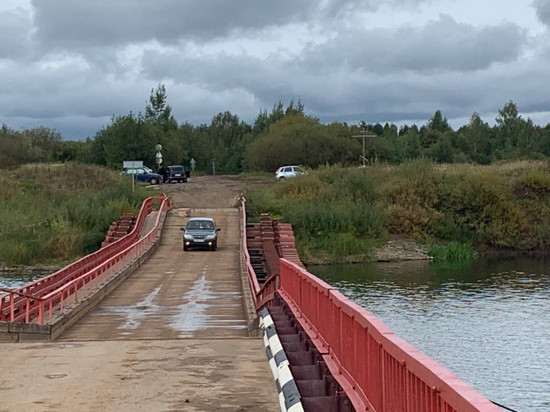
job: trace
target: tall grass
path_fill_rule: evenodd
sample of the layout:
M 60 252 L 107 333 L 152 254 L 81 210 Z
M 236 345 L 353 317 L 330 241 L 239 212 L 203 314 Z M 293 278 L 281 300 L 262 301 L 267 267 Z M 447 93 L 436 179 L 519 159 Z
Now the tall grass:
M 10 181 L 9 189 L 0 196 L 0 265 L 32 265 L 37 264 L 64 263 L 96 250 L 100 245 L 110 224 L 124 213 L 129 212 L 136 213 L 141 205 L 143 199 L 149 195 L 139 185 L 133 193 L 128 182 L 112 171 L 98 166 L 72 164 L 51 166 L 38 164 L 24 166 L 14 171 L 0 173 L 0 181 Z
M 435 261 L 449 260 L 450 261 L 463 261 L 475 259 L 477 257 L 477 253 L 473 249 L 469 243 L 465 243 L 454 241 L 452 241 L 446 244 L 431 244 L 428 248 L 428 255 L 432 256 Z
M 475 250 L 482 251 L 489 248 L 502 248 L 513 251 L 535 251 L 547 252 L 550 248 L 550 167 L 543 162 L 529 162 L 523 161 L 486 166 L 472 165 L 436 165 L 428 159 L 416 159 L 394 167 L 379 165 L 359 169 L 336 166 L 324 166 L 308 175 L 247 192 L 248 210 L 252 218 L 262 212 L 270 212 L 276 217 L 293 224 L 298 241 L 304 251 L 311 254 L 318 253 L 360 254 L 367 245 L 383 243 L 389 236 L 414 240 L 422 243 L 441 245 L 433 248 L 433 253 L 448 259 L 468 258 Z

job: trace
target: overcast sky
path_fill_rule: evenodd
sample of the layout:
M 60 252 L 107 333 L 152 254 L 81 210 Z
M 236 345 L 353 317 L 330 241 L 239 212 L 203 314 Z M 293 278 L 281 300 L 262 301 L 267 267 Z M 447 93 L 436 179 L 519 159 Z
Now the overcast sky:
M 115 115 L 143 111 L 152 88 L 165 83 L 169 101 L 178 122 L 208 123 L 215 114 L 227 110 L 251 123 L 261 108 L 270 110 L 275 102 L 301 99 L 308 113 L 327 123 L 334 121 L 424 124 L 439 109 L 455 128 L 466 124 L 474 111 L 492 125 L 496 114 L 510 99 L 518 105 L 521 115 L 540 125 L 550 124 L 550 0 L 276 0 L 0 0 L 0 121 L 15 129 L 42 125 L 58 129 L 66 140 L 91 137 Z

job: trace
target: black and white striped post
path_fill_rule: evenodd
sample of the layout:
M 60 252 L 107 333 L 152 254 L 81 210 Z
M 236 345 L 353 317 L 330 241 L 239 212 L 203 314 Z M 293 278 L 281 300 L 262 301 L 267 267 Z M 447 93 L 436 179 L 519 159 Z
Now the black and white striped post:
M 299 392 L 295 381 L 291 372 L 289 362 L 279 338 L 273 321 L 266 307 L 260 310 L 260 327 L 263 331 L 264 342 L 268 359 L 279 393 L 279 403 L 283 412 L 302 412 L 304 411 Z

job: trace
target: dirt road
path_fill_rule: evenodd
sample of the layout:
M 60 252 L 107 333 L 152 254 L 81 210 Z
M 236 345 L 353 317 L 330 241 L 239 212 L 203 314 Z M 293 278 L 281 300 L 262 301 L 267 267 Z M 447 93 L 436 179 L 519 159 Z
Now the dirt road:
M 279 410 L 277 392 L 266 357 L 262 340 L 248 337 L 242 295 L 239 267 L 239 215 L 235 205 L 244 185 L 236 179 L 216 176 L 191 178 L 188 183 L 166 185 L 161 189 L 174 197 L 175 207 L 166 220 L 160 247 L 147 262 L 97 307 L 54 343 L 16 344 L 0 344 L 3 355 L 0 378 L 0 411 L 23 410 L 88 411 L 274 411 Z M 222 228 L 217 251 L 182 251 L 182 227 L 190 216 L 213 216 Z

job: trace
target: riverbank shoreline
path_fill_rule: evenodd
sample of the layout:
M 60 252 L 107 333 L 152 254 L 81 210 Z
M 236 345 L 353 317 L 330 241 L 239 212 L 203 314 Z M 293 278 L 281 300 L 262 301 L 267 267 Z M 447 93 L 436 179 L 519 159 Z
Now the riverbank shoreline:
M 356 263 L 385 262 L 418 261 L 432 261 L 433 257 L 427 254 L 428 247 L 408 240 L 390 240 L 380 247 L 374 249 L 367 254 L 344 256 L 341 262 L 335 262 L 334 259 L 324 252 L 317 252 L 307 257 L 301 258 L 306 265 L 329 265 L 337 263 Z
M 428 255 L 428 246 L 420 244 L 410 240 L 390 240 L 380 247 L 373 249 L 368 255 L 352 255 L 343 258 L 341 262 L 335 262 L 328 254 L 321 252 L 316 253 L 303 260 L 306 265 L 328 265 L 344 263 L 358 264 L 359 263 L 388 263 L 412 261 L 433 261 L 435 257 Z M 524 257 L 537 259 L 550 260 L 550 251 L 535 251 L 523 252 L 506 249 L 488 248 L 487 249 L 476 251 L 478 259 L 485 259 L 489 260 L 502 259 L 506 260 Z
M 58 266 L 44 266 L 40 265 L 34 266 L 22 266 L 4 266 L 0 267 L 0 277 L 13 277 L 14 275 L 19 276 L 27 276 L 31 277 L 38 276 L 42 276 L 40 277 L 51 275 L 62 268 Z

